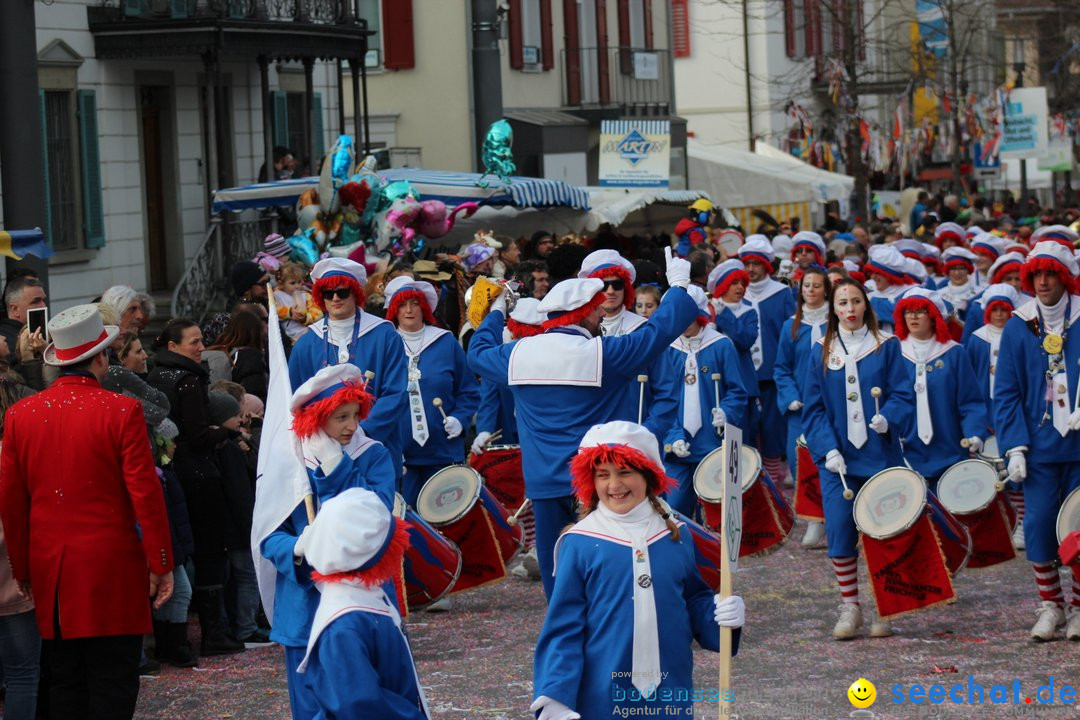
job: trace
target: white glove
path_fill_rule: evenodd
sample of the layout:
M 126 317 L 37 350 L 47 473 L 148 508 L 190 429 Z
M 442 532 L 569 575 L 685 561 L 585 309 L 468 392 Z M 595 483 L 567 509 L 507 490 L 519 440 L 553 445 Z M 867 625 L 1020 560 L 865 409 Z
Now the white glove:
M 294 544 L 293 553 L 295 558 L 302 558 L 305 554 L 307 542 L 310 540 L 310 533 L 312 526 L 310 524 L 304 528 Z
M 559 702 L 546 696 L 541 696 L 535 700 L 529 708 L 531 712 L 542 710 L 538 720 L 580 720 L 581 716 L 570 708 Z
M 680 439 L 672 443 L 671 450 L 677 457 L 682 458 L 688 457 L 690 454 L 690 447 L 686 440 Z
M 885 434 L 888 430 L 888 421 L 882 414 L 876 414 L 871 419 L 869 425 L 871 429 L 880 434 Z
M 498 311 L 504 315 L 504 319 L 507 315 L 507 295 L 508 291 L 505 289 L 492 300 L 489 308 L 489 312 Z
M 1009 480 L 1019 483 L 1026 479 L 1027 474 L 1026 459 L 1023 451 L 1013 450 L 1008 452 L 1007 476 Z
M 977 453 L 983 449 L 984 444 L 981 438 L 977 436 L 973 436 L 968 438 L 968 450 L 973 453 Z
M 322 469 L 325 475 L 329 475 L 336 467 L 342 458 L 343 454 L 341 444 L 320 429 L 311 436 L 302 440 L 301 445 L 305 459 L 317 463 Z
M 670 287 L 678 287 L 686 289 L 690 283 L 691 265 L 687 260 L 677 257 L 673 252 L 671 247 L 665 248 L 666 270 L 666 277 Z
M 453 416 L 449 415 L 444 419 L 443 426 L 449 440 L 450 439 L 454 439 L 462 434 L 463 428 L 460 422 Z
M 492 433 L 484 431 L 477 434 L 471 446 L 471 450 L 473 454 L 478 455 L 484 453 L 488 441 L 492 435 Z
M 838 475 L 846 475 L 846 464 L 842 455 L 836 448 L 828 452 L 825 459 L 825 468 L 831 472 Z
M 1073 431 L 1080 430 L 1080 409 L 1073 411 L 1070 415 L 1068 419 L 1068 426 L 1069 430 Z
M 789 412 L 795 412 L 800 411 L 804 404 L 800 401 L 796 400 L 789 403 L 788 408 L 787 408 Z
M 718 593 L 714 597 L 715 612 L 714 610 L 714 618 L 718 625 L 722 627 L 739 628 L 745 624 L 745 605 L 743 600 L 740 596 L 732 595 L 726 598 L 722 598 Z
M 725 413 L 722 408 L 712 408 L 712 425 L 718 430 L 723 429 L 727 419 Z

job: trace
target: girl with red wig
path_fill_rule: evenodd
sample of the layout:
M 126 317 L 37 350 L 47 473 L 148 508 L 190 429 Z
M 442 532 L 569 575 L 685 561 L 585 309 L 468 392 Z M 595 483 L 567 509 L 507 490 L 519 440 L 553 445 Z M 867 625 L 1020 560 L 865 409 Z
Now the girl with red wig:
M 619 421 L 593 426 L 585 435 L 571 464 L 572 487 L 582 508 L 581 519 L 561 536 L 556 547 L 555 585 L 535 652 L 533 710 L 541 720 L 607 717 L 643 713 L 688 717 L 693 713 L 692 641 L 708 650 L 719 651 L 719 627 L 733 627 L 733 653 L 736 649 L 746 612 L 741 597 L 719 598 L 703 581 L 696 566 L 694 543 L 681 519 L 658 498 L 675 483 L 664 472 L 655 436 L 639 424 Z
M 404 449 L 405 473 L 402 484 L 402 497 L 413 507 L 422 486 L 434 473 L 448 465 L 464 463 L 464 441 L 462 437 L 479 405 L 480 391 L 476 376 L 467 368 L 465 352 L 449 331 L 436 326 L 433 311 L 437 303 L 437 293 L 430 283 L 413 279 L 409 276 L 398 276 L 385 286 L 386 317 L 397 327 L 408 360 L 407 389 L 410 411 L 408 418 L 409 432 Z M 435 403 L 436 399 L 441 400 L 441 408 Z
M 989 430 L 989 419 L 977 383 L 971 382 L 974 371 L 963 347 L 951 339 L 945 319 L 945 305 L 939 293 L 923 288 L 913 288 L 908 290 L 898 303 L 894 314 L 894 325 L 899 338 L 908 382 L 914 393 L 914 424 L 904 440 L 907 458 L 913 468 L 923 476 L 933 490 L 940 475 L 950 466 L 969 457 L 969 453 L 980 451 Z M 965 438 L 968 443 L 967 449 L 960 444 Z
M 361 371 L 349 363 L 323 368 L 294 392 L 291 403 L 293 432 L 300 443 L 308 473 L 307 481 L 316 504 L 324 502 L 350 488 L 364 488 L 373 491 L 389 510 L 393 507 L 399 464 L 383 445 L 367 437 L 359 425 L 368 416 L 375 401 L 368 392 Z M 312 569 L 303 559 L 304 539 L 310 530 L 304 503 L 300 503 L 278 528 L 261 542 L 259 550 L 277 569 L 271 639 L 284 647 L 290 702 L 294 718 L 315 718 L 319 710 L 316 701 L 297 674 L 297 668 L 304 657 L 320 595 L 311 578 Z
M 955 246 L 946 250 L 942 255 L 943 268 L 948 279 L 938 289 L 943 298 L 951 305 L 959 318 L 963 320 L 966 314 L 968 303 L 978 294 L 979 290 L 973 279 L 975 268 L 976 255 L 966 248 Z

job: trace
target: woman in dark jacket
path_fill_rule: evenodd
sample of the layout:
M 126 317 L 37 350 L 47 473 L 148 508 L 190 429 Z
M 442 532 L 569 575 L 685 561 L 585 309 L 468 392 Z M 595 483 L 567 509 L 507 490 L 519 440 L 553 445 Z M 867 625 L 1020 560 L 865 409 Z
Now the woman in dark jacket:
M 180 430 L 174 462 L 175 471 L 185 492 L 195 545 L 194 562 L 193 603 L 198 614 L 202 632 L 202 656 L 243 651 L 244 645 L 227 634 L 224 612 L 223 589 L 227 573 L 227 559 L 224 533 L 226 508 L 221 475 L 214 460 L 216 448 L 237 432 L 209 424 L 208 373 L 200 363 L 204 347 L 199 326 L 190 320 L 178 319 L 170 322 L 154 342 L 155 366 L 149 377 L 150 384 L 162 391 L 169 398 L 170 416 Z
M 258 397 L 265 402 L 268 382 L 268 371 L 265 358 L 264 348 L 266 344 L 266 325 L 260 318 L 249 312 L 234 312 L 228 323 L 209 350 L 223 351 L 231 363 L 231 380 L 243 386 L 246 392 Z

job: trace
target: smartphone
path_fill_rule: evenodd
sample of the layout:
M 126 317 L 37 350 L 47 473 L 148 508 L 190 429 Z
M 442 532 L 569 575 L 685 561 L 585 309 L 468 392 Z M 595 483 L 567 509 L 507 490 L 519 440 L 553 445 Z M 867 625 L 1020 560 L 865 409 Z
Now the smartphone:
M 30 334 L 33 334 L 36 330 L 40 328 L 42 337 L 48 342 L 49 341 L 47 328 L 48 316 L 48 307 L 29 308 L 26 313 L 27 317 L 27 324 Z

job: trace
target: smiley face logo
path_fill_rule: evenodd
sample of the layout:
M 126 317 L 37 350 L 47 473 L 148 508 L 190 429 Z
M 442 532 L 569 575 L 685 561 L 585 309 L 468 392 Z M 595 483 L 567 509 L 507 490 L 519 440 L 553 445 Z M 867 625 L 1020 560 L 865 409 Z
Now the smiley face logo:
M 858 678 L 848 689 L 848 698 L 852 705 L 857 708 L 864 709 L 869 707 L 876 701 L 876 688 L 872 683 L 864 678 Z

